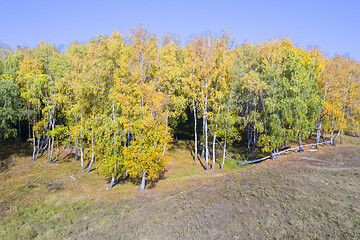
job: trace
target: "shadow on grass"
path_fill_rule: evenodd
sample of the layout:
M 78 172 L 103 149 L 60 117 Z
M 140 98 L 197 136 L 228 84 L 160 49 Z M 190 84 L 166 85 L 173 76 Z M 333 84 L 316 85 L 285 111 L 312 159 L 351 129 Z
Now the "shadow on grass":
M 125 177 L 121 177 L 117 178 L 116 179 L 113 186 L 114 187 L 117 185 L 125 185 L 123 184 L 131 183 L 135 185 L 136 186 L 140 186 L 141 184 L 141 178 L 129 178 L 129 176 Z M 167 171 L 165 171 L 161 173 L 160 172 L 159 178 L 155 179 L 146 180 L 146 187 L 147 189 L 151 189 L 155 188 L 158 182 L 165 179 L 165 173 Z M 108 184 L 110 184 L 110 183 L 112 179 L 113 178 L 109 177 L 107 179 Z
M 161 173 L 158 179 L 148 181 L 147 187 L 148 189 L 152 189 L 156 187 L 157 183 L 161 180 L 164 180 L 165 178 L 165 172 L 164 172 L 162 173 Z
M 191 144 L 191 141 L 184 141 L 186 145 L 186 147 L 189 151 L 191 155 L 192 159 L 194 159 L 194 154 L 195 154 Z M 201 158 L 200 159 L 198 155 L 197 157 L 197 161 L 200 163 L 204 170 L 206 170 L 206 166 L 202 163 Z
M 6 141 L 3 145 L 0 145 L 0 172 L 6 171 L 8 170 L 10 166 L 14 164 L 13 160 L 11 158 L 12 155 L 15 155 L 23 157 L 29 157 L 31 160 L 32 154 L 32 150 L 30 144 L 27 142 L 16 140 Z
M 75 153 L 71 151 L 68 153 L 62 158 L 61 159 L 62 162 L 72 162 L 70 161 L 75 160 L 76 162 L 75 157 Z M 80 160 L 76 160 L 78 161 Z

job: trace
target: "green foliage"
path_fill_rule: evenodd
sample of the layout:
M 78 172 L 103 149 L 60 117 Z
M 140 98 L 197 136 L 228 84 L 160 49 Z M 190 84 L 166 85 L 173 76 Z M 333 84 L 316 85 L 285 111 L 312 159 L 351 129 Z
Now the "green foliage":
M 218 37 L 211 35 L 201 35 L 189 40 L 185 48 L 175 36 L 167 35 L 161 40 L 141 27 L 132 30 L 129 35 L 122 35 L 116 31 L 109 36 L 101 35 L 87 43 L 72 43 L 63 54 L 52 45 L 42 42 L 35 48 L 23 47 L 14 52 L 7 46 L 1 46 L 0 59 L 0 140 L 17 136 L 17 123 L 29 123 L 29 136 L 34 148 L 33 157 L 35 161 L 38 153 L 47 149 L 51 163 L 53 153 L 59 153 L 59 146 L 65 144 L 75 150 L 76 156 L 81 152 L 82 166 L 85 161 L 95 160 L 100 173 L 107 177 L 138 178 L 145 174 L 147 179 L 158 179 L 166 168 L 165 153 L 167 145 L 171 139 L 170 134 L 175 132 L 180 123 L 185 136 L 196 135 L 188 132 L 196 127 L 206 151 L 207 168 L 211 153 L 214 167 L 217 142 L 230 144 L 235 141 L 246 140 L 249 154 L 259 147 L 265 152 L 275 151 L 290 142 L 301 141 L 317 129 L 332 133 L 336 131 L 341 133 L 359 128 L 360 124 L 360 66 L 358 62 L 337 56 L 333 59 L 325 60 L 318 49 L 305 50 L 294 46 L 290 39 L 274 40 L 255 45 L 250 43 L 235 47 L 225 31 Z M 195 126 L 187 120 L 188 117 L 200 126 Z M 213 148 L 209 149 L 209 142 L 213 144 Z M 192 110 L 195 116 L 189 117 Z
M 17 122 L 22 120 L 25 114 L 23 107 L 23 100 L 20 96 L 19 85 L 14 81 L 10 75 L 2 75 L 0 78 L 0 140 L 5 139 L 12 138 L 16 137 L 17 133 L 16 126 L 17 126 Z
M 282 145 L 285 141 L 295 141 L 299 137 L 305 138 L 309 135 L 310 131 L 316 128 L 315 123 L 319 116 L 322 108 L 321 93 L 320 89 L 317 84 L 317 80 L 322 71 L 322 67 L 319 60 L 319 52 L 316 50 L 311 50 L 305 51 L 300 48 L 295 48 L 292 43 L 288 40 L 277 41 L 273 40 L 262 45 L 255 46 L 248 44 L 239 49 L 239 58 L 234 67 L 235 81 L 235 109 L 241 113 L 240 116 L 247 127 L 256 134 L 260 134 L 258 144 L 267 152 L 274 150 Z

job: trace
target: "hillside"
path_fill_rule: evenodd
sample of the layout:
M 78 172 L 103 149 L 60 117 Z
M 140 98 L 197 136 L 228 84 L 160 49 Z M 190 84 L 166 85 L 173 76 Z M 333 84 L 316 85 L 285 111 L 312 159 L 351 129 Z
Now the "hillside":
M 32 151 L 26 143 L 5 145 L 0 148 L 1 171 L 0 176 L 0 239 L 168 239 L 267 239 L 271 238 L 304 239 L 358 239 L 360 235 L 360 148 L 360 139 L 346 136 L 343 145 L 322 147 L 317 151 L 307 151 L 284 156 L 240 169 L 228 162 L 225 170 L 204 171 L 200 164 L 193 163 L 187 142 L 174 142 L 167 153 L 168 169 L 160 181 L 150 184 L 144 192 L 137 192 L 139 183 L 129 182 L 119 182 L 112 190 L 105 190 L 108 183 L 102 176 L 97 175 L 97 169 L 87 174 L 81 171 L 79 163 L 72 160 L 71 155 L 63 154 L 57 165 L 46 163 L 46 156 L 34 162 L 30 161 Z

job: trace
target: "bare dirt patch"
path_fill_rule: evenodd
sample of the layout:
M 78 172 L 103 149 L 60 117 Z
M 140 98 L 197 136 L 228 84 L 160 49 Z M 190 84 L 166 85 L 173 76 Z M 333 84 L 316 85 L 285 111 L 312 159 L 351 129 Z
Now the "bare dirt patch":
M 337 146 L 322 146 L 318 149 L 312 148 L 308 148 L 303 152 L 299 153 L 295 153 L 290 155 L 281 156 L 274 160 L 269 160 L 263 163 L 264 165 L 272 164 L 270 165 L 276 164 L 299 165 L 306 167 L 317 167 L 330 170 L 333 169 L 347 169 L 360 168 L 360 145 L 339 145 Z

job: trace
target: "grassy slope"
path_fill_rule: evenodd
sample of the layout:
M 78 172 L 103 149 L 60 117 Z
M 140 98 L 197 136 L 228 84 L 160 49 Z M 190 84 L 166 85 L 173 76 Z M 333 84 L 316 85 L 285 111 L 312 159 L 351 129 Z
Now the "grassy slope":
M 57 165 L 48 165 L 45 158 L 33 162 L 29 161 L 30 156 L 25 145 L 11 145 L 0 148 L 1 169 L 0 178 L 0 218 L 0 239 L 33 239 L 61 239 L 65 238 L 96 239 L 106 238 L 115 239 L 226 239 L 263 238 L 324 239 L 332 238 L 347 239 L 358 239 L 360 235 L 360 139 L 346 137 L 344 145 L 333 147 L 322 147 L 320 151 L 299 153 L 280 157 L 260 164 L 233 171 L 234 164 L 228 162 L 225 170 L 205 171 L 199 163 L 193 163 L 188 143 L 182 142 L 172 145 L 168 155 L 169 167 L 163 179 L 150 185 L 147 190 L 138 193 L 136 184 L 127 182 L 118 184 L 113 190 L 105 191 L 107 181 L 93 171 L 89 175 L 79 171 L 73 176 L 78 180 L 73 180 L 69 175 L 79 168 L 79 163 L 64 159 Z M 48 183 L 63 183 L 62 189 L 48 191 L 46 187 Z M 32 188 L 27 188 L 26 183 L 34 180 L 41 175 Z

